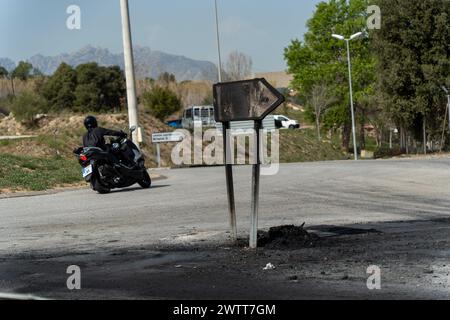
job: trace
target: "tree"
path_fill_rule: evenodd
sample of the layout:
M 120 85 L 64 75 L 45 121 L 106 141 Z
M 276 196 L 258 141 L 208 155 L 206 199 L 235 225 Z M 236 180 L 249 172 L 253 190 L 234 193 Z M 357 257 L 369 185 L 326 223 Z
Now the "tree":
M 33 67 L 32 64 L 28 63 L 29 62 L 20 61 L 16 68 L 13 70 L 11 74 L 12 78 L 17 78 L 23 81 L 25 81 L 31 76 L 32 76 Z
M 176 78 L 174 74 L 171 74 L 167 72 L 163 72 L 165 73 L 161 73 L 158 79 L 158 81 L 164 84 L 165 85 L 167 85 L 171 83 L 176 83 Z
M 25 81 L 30 77 L 32 73 L 33 67 L 30 63 L 22 61 L 20 61 L 16 68 L 12 71 L 11 71 L 9 75 L 11 83 L 11 85 L 12 95 L 15 96 L 15 90 L 14 79 L 17 78 L 23 81 Z
M 291 83 L 291 87 L 300 93 L 300 97 L 307 101 L 312 95 L 313 88 L 319 84 L 325 84 L 329 89 L 329 93 L 335 97 L 335 101 L 330 107 L 323 119 L 323 125 L 327 128 L 342 128 L 342 147 L 348 150 L 350 141 L 351 125 L 346 48 L 344 42 L 331 38 L 332 33 L 342 34 L 347 37 L 355 33 L 365 30 L 368 16 L 366 12 L 369 0 L 331 0 L 327 2 L 318 3 L 314 16 L 307 22 L 308 30 L 304 37 L 304 41 L 294 40 L 285 50 L 285 57 L 288 67 L 288 72 L 292 74 L 294 79 Z M 370 50 L 368 37 L 351 42 L 353 85 L 354 89 L 355 105 L 357 109 L 361 102 L 358 98 L 369 96 L 373 90 L 375 59 Z
M 89 63 L 80 65 L 75 69 L 77 77 L 77 86 L 75 90 L 75 94 L 74 109 L 77 111 L 91 111 L 95 112 L 110 111 L 120 107 L 121 103 L 121 99 L 123 99 L 126 91 L 125 80 L 123 73 L 118 66 L 110 67 L 102 67 L 95 63 Z
M 0 66 L 0 78 L 3 78 L 4 79 L 8 77 L 9 73 L 4 67 Z
M 226 76 L 229 81 L 234 81 L 243 80 L 249 77 L 252 73 L 252 61 L 251 57 L 237 51 L 234 51 L 229 54 L 226 65 Z
M 125 100 L 126 94 L 126 82 L 124 74 L 121 69 L 117 66 L 111 66 L 109 67 L 99 67 L 102 71 L 101 83 L 102 99 L 102 103 L 104 107 L 108 110 L 112 110 L 117 109 L 122 107 L 122 103 L 121 101 Z
M 172 92 L 169 88 L 165 87 L 158 86 L 154 86 L 151 91 L 143 92 L 142 99 L 145 106 L 150 109 L 151 113 L 159 120 L 163 121 L 169 116 L 173 114 L 181 109 L 181 102 L 174 92 Z
M 321 140 L 320 127 L 320 122 L 324 111 L 331 105 L 335 102 L 335 98 L 331 95 L 330 95 L 328 87 L 322 83 L 318 83 L 313 86 L 311 91 L 311 95 L 309 98 L 310 103 L 313 111 L 316 124 L 317 136 L 319 141 Z
M 44 75 L 42 71 L 38 68 L 33 67 L 32 71 L 31 73 L 32 77 L 43 77 Z
M 448 42 L 450 35 L 450 2 L 446 0 L 405 0 L 399 1 L 377 0 L 376 4 L 380 6 L 383 13 L 381 29 L 374 33 L 373 47 L 377 56 L 377 88 L 379 92 L 379 103 L 395 124 L 400 128 L 402 139 L 402 148 L 408 148 L 405 144 L 406 136 L 409 132 L 418 140 L 424 139 L 425 148 L 427 133 L 439 136 L 445 114 L 445 97 L 440 87 L 445 83 L 450 86 L 450 49 Z
M 60 111 L 66 109 L 68 110 L 72 108 L 75 100 L 75 92 L 77 84 L 77 76 L 76 72 L 72 67 L 65 63 L 61 63 L 61 64 L 55 72 L 41 88 L 41 92 L 43 96 L 48 102 L 52 111 Z

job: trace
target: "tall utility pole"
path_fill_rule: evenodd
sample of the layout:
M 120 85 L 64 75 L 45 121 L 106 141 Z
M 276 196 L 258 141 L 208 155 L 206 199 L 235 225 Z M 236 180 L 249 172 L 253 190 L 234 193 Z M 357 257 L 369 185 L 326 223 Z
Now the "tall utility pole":
M 343 36 L 335 34 L 331 36 L 336 39 L 346 41 L 348 63 L 349 81 L 350 99 L 351 107 L 352 129 L 353 140 L 354 160 L 358 160 L 358 153 L 356 141 L 356 135 L 355 116 L 353 98 L 352 77 L 351 66 L 350 47 L 349 43 L 350 41 L 359 37 L 362 35 L 362 31 L 353 35 L 348 39 L 347 39 Z
M 215 11 L 216 31 L 217 48 L 218 52 L 218 66 L 217 64 L 218 72 L 218 77 L 219 83 L 222 82 L 222 68 L 221 53 L 220 36 L 219 27 L 218 8 L 217 0 L 215 0 Z
M 133 141 L 137 144 L 139 143 L 140 129 L 138 123 L 138 114 L 137 107 L 136 88 L 133 52 L 131 32 L 129 11 L 128 0 L 120 0 L 121 13 L 122 19 L 123 47 L 124 51 L 125 71 L 127 91 L 127 99 L 129 119 L 129 127 L 136 126 L 137 130 L 133 131 Z

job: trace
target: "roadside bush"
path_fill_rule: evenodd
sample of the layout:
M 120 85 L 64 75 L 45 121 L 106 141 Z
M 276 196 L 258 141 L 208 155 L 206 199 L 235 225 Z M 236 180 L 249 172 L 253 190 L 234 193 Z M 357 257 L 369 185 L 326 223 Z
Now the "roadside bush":
M 16 120 L 21 122 L 25 125 L 29 127 L 36 125 L 36 115 L 47 112 L 48 110 L 48 106 L 46 100 L 39 95 L 31 92 L 23 92 L 14 99 L 13 100 L 10 106 L 10 109 L 14 116 Z
M 382 158 L 398 156 L 402 154 L 402 151 L 397 147 L 393 147 L 391 150 L 388 145 L 382 145 L 382 146 L 377 148 L 374 152 L 374 157 L 375 159 Z
M 8 96 L 0 98 L 0 116 L 3 115 L 7 116 L 10 112 L 10 109 L 12 102 L 14 98 L 12 95 L 8 95 Z
M 163 121 L 169 116 L 175 113 L 180 110 L 182 105 L 180 100 L 174 92 L 167 88 L 158 86 L 154 86 L 151 91 L 144 92 L 141 97 L 143 102 L 144 106 L 148 108 L 153 115 L 159 120 Z

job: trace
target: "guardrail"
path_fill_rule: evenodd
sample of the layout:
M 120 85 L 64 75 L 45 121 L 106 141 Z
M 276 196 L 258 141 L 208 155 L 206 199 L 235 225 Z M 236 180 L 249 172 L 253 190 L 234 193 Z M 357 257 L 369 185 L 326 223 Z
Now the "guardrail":
M 23 139 L 36 138 L 39 136 L 35 135 L 23 135 L 19 136 L 0 136 L 0 140 L 16 140 Z

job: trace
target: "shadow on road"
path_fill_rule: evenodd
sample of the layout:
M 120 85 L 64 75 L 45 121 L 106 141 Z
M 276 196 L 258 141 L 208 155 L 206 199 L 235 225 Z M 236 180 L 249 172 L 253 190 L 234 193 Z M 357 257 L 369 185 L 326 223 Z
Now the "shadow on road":
M 141 190 L 147 190 L 142 188 L 143 187 L 135 186 L 137 187 L 132 187 L 128 188 L 113 190 L 112 189 L 111 194 L 116 193 L 120 193 L 131 192 Z M 152 185 L 150 189 L 148 190 L 155 189 L 170 187 L 170 185 Z

